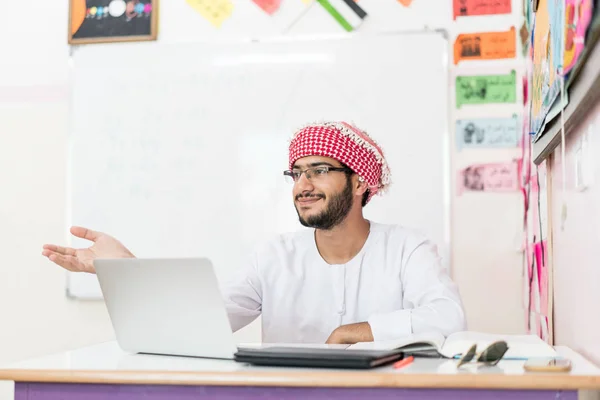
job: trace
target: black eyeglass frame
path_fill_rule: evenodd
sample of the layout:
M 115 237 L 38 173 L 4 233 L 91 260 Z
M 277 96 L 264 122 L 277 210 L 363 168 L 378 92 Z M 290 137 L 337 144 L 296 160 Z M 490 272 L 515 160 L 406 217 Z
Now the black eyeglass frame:
M 299 171 L 300 175 L 296 178 L 294 178 L 294 170 L 287 170 L 283 171 L 283 175 L 292 179 L 293 183 L 300 179 L 300 177 L 308 171 L 311 170 L 323 169 L 326 170 L 326 173 L 333 172 L 341 172 L 350 173 L 354 172 L 349 168 L 345 167 L 334 167 L 326 165 L 321 165 L 323 166 L 318 166 L 312 167 Z M 308 178 L 309 180 L 312 178 Z

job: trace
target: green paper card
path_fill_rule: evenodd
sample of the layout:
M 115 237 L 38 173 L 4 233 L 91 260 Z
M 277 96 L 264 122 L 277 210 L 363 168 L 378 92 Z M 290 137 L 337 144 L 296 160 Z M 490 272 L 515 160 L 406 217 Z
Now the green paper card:
M 515 103 L 517 90 L 516 85 L 516 73 L 513 69 L 508 75 L 488 75 L 456 76 L 456 107 L 459 108 L 465 104 L 480 104 L 503 103 Z

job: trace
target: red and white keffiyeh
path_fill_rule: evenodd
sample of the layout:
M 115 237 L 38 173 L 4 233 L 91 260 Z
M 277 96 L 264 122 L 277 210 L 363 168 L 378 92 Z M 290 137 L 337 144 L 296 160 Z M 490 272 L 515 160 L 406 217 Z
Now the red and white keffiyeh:
M 356 127 L 345 122 L 326 122 L 311 124 L 300 129 L 294 134 L 289 147 L 289 168 L 292 169 L 295 162 L 302 157 L 311 156 L 321 156 L 333 158 L 346 165 L 359 175 L 359 178 L 367 183 L 369 188 L 369 194 L 367 202 L 377 193 L 383 193 L 390 183 L 390 171 L 381 148 L 367 134 Z

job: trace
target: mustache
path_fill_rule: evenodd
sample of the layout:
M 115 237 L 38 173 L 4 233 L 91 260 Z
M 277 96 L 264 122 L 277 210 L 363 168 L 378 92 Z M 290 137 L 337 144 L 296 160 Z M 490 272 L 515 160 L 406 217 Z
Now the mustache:
M 301 193 L 301 194 L 296 195 L 295 200 L 298 200 L 304 198 L 318 198 L 323 199 L 326 197 L 322 194 L 305 193 Z

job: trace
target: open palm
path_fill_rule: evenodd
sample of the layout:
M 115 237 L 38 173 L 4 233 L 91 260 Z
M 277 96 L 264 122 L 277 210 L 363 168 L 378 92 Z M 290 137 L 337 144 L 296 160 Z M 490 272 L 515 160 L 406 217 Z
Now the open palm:
M 42 255 L 46 257 L 51 261 L 69 271 L 95 273 L 93 261 L 99 258 L 134 258 L 135 256 L 122 244 L 116 239 L 106 234 L 81 227 L 73 227 L 69 230 L 74 236 L 92 241 L 94 244 L 88 248 L 77 249 L 50 244 L 43 245 Z

